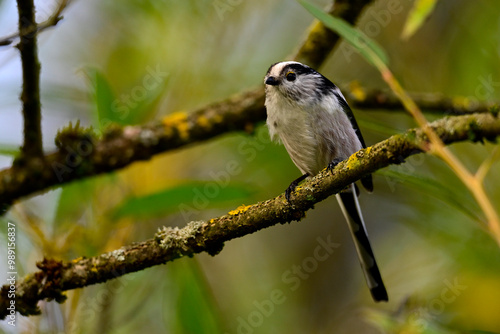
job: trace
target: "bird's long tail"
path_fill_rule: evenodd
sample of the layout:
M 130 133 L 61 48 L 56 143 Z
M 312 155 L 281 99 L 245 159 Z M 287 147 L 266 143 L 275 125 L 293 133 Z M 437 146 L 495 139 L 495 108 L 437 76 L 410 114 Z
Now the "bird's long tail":
M 370 289 L 373 298 L 376 302 L 383 301 L 388 301 L 388 295 L 385 287 L 371 247 L 357 197 L 354 183 L 351 186 L 351 191 L 339 193 L 336 196 L 349 227 L 356 249 L 362 269 L 364 273 L 367 284 Z

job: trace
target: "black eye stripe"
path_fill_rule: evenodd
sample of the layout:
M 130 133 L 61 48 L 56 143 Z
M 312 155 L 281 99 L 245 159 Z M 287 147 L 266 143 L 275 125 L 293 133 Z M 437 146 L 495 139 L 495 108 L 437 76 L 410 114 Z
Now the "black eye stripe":
M 286 75 L 286 79 L 289 81 L 294 81 L 296 78 L 296 74 L 293 72 L 288 72 Z
M 287 73 L 291 71 L 297 74 L 297 75 L 308 74 L 316 74 L 317 72 L 311 68 L 305 65 L 296 63 L 293 63 L 286 66 L 282 69 L 282 75 Z

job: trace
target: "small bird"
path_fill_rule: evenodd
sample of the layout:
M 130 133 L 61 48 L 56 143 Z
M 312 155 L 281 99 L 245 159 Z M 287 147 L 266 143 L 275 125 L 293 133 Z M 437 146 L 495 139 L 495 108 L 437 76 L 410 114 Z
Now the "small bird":
M 325 77 L 310 67 L 299 62 L 287 61 L 275 63 L 269 67 L 264 80 L 266 93 L 265 105 L 267 110 L 267 125 L 272 139 L 281 141 L 295 164 L 303 175 L 292 182 L 285 192 L 286 199 L 290 202 L 290 195 L 301 181 L 317 174 L 326 167 L 331 170 L 340 162 L 359 150 L 366 147 L 365 143 L 353 114 L 339 88 Z M 357 197 L 358 190 L 354 183 L 336 195 L 336 196 L 349 227 L 367 284 L 375 301 L 388 301 L 388 295 L 372 251 Z M 372 176 L 368 175 L 361 179 L 361 183 L 370 193 L 373 189 Z

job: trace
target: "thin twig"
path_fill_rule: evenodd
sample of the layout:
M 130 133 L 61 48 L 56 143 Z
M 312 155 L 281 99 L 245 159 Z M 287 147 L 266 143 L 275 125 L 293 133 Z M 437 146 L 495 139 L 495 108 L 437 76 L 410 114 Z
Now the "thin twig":
M 477 170 L 475 176 L 478 180 L 479 182 L 484 183 L 485 178 L 488 173 L 495 162 L 497 162 L 500 158 L 500 147 L 496 146 L 493 150 L 493 151 L 489 157 L 484 160 Z
M 51 27 L 56 26 L 62 18 L 61 14 L 68 5 L 70 0 L 61 0 L 58 6 L 52 15 L 46 20 L 38 24 L 34 24 L 26 27 L 22 30 L 17 31 L 17 32 L 7 36 L 0 39 L 0 46 L 5 46 L 10 45 L 18 38 L 30 36 L 34 33 L 39 33 L 44 30 Z
M 455 155 L 446 147 L 441 139 L 437 134 L 430 126 L 425 117 L 417 105 L 399 83 L 387 66 L 378 57 L 374 56 L 375 62 L 381 73 L 383 78 L 402 102 L 408 112 L 412 115 L 429 139 L 431 144 L 428 148 L 429 151 L 447 163 L 448 165 L 462 181 L 473 195 L 486 216 L 489 230 L 500 247 L 500 219 L 490 199 L 485 191 L 482 181 L 475 177 Z

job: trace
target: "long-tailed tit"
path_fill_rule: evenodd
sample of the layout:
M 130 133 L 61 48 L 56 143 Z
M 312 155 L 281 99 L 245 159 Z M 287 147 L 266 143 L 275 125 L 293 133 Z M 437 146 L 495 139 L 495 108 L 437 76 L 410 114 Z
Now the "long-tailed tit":
M 331 170 L 338 162 L 348 158 L 352 154 L 366 146 L 354 116 L 339 88 L 324 76 L 308 66 L 297 62 L 290 61 L 273 64 L 265 75 L 266 95 L 267 123 L 271 137 L 279 140 L 283 143 L 291 158 L 303 175 L 291 183 L 286 192 L 286 198 L 290 203 L 290 195 L 299 183 L 307 177 L 316 175 L 327 166 Z M 368 286 L 375 301 L 388 301 L 388 296 L 372 251 L 357 197 L 356 185 L 351 184 L 347 189 L 335 195 L 347 221 Z M 373 190 L 372 176 L 368 175 L 361 179 L 362 184 L 369 192 Z

